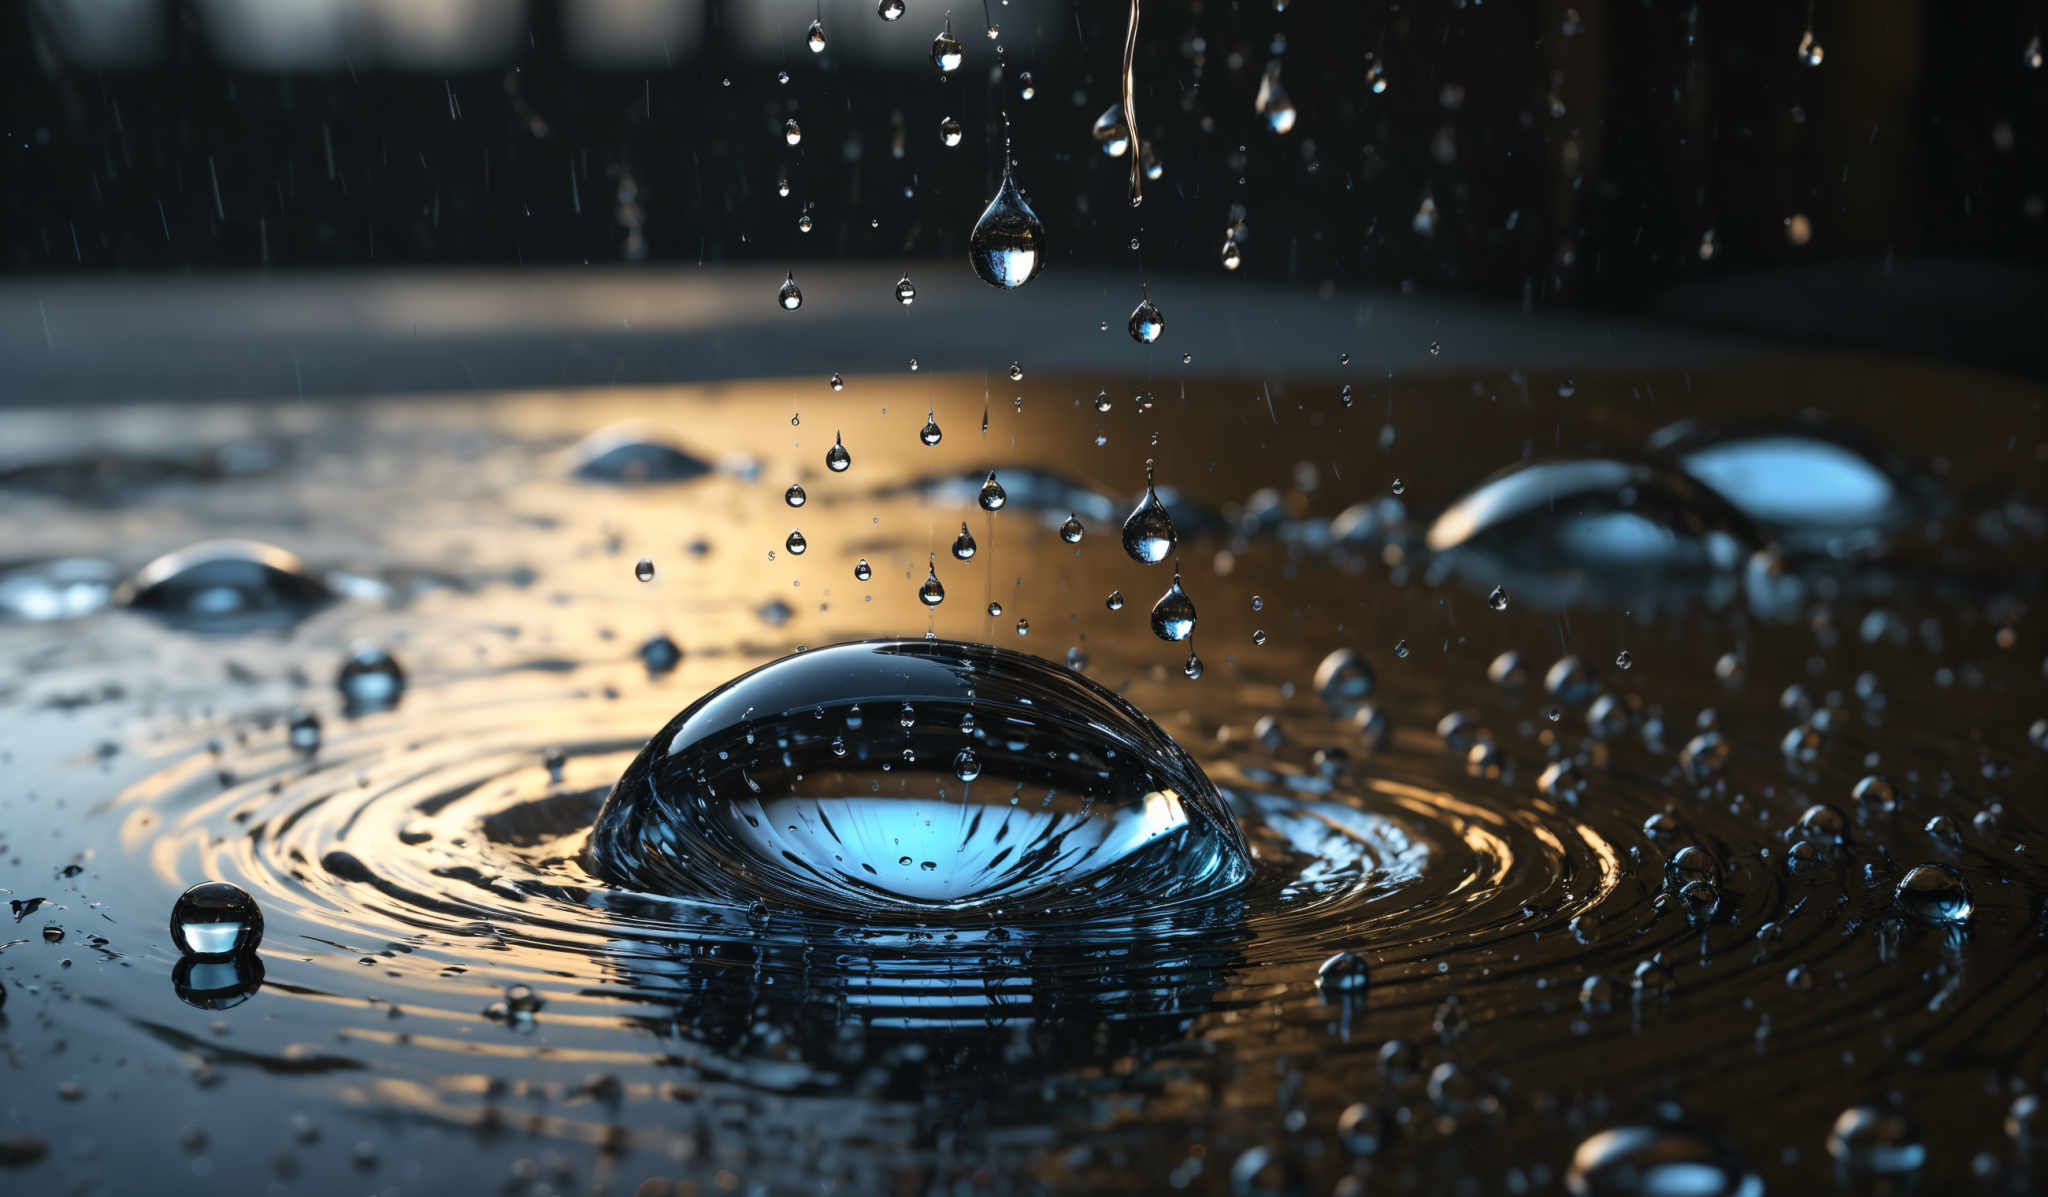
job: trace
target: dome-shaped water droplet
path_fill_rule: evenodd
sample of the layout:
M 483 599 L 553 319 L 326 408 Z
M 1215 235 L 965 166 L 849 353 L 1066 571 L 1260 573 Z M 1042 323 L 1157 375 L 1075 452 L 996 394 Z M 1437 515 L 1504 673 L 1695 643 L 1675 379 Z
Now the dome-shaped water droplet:
M 223 882 L 207 882 L 188 888 L 177 900 L 171 913 L 170 930 L 173 942 L 182 954 L 196 957 L 221 958 L 253 952 L 260 943 L 264 926 L 261 912 L 253 898 L 238 886 Z
M 581 480 L 626 485 L 676 482 L 697 478 L 712 471 L 709 463 L 654 433 L 633 424 L 611 426 L 588 435 L 568 453 L 573 474 Z
M 1269 129 L 1276 134 L 1288 134 L 1295 125 L 1297 117 L 1296 109 L 1281 84 L 1281 60 L 1276 57 L 1268 62 L 1255 98 L 1255 110 L 1265 121 Z
M 786 119 L 782 133 L 787 145 L 796 146 L 801 143 L 803 134 L 799 122 L 794 117 Z
M 964 59 L 964 52 L 960 42 L 952 35 L 949 16 L 941 33 L 933 39 L 930 52 L 931 61 L 941 76 L 948 75 L 959 68 Z
M 935 572 L 935 560 L 928 562 L 928 576 L 919 589 L 918 596 L 927 607 L 935 607 L 944 601 L 945 591 Z
M 1098 145 L 1106 155 L 1114 158 L 1123 156 L 1130 148 L 1130 138 L 1121 103 L 1113 103 L 1098 117 L 1093 126 L 1093 135 Z
M 801 555 L 807 550 L 807 541 L 800 530 L 791 530 L 785 541 L 785 548 L 793 555 Z
M 878 15 L 885 21 L 893 22 L 899 20 L 905 13 L 907 8 L 906 0 L 879 0 L 878 9 Z
M 920 430 L 919 437 L 920 441 L 927 446 L 936 446 L 941 442 L 943 434 L 940 426 L 936 423 L 933 413 L 928 412 L 928 418 Z
M 1070 513 L 1067 518 L 1059 527 L 1059 534 L 1062 540 L 1069 544 L 1078 544 L 1083 538 L 1085 534 L 1085 529 L 1077 514 Z
M 381 647 L 368 643 L 358 643 L 351 648 L 337 676 L 337 685 L 344 698 L 346 708 L 352 713 L 385 709 L 396 705 L 405 687 L 405 674 L 397 661 Z
M 1177 641 L 1187 639 L 1193 632 L 1197 615 L 1193 602 L 1183 589 L 1180 577 L 1177 571 L 1173 582 L 1155 603 L 1149 616 L 1153 633 L 1162 640 Z
M 1079 672 L 1014 652 L 941 640 L 867 641 L 813 650 L 759 668 L 700 699 L 655 735 L 613 788 L 592 832 L 589 852 L 599 871 L 616 884 L 648 892 L 765 902 L 815 910 L 835 919 L 987 919 L 995 906 L 1009 919 L 1097 920 L 1152 919 L 1171 906 L 1213 896 L 1245 880 L 1249 859 L 1234 822 L 1200 768 L 1154 723 Z M 912 727 L 887 719 L 841 733 L 851 706 L 913 703 Z M 979 780 L 962 788 L 962 752 Z M 1033 800 L 1012 807 L 1010 796 L 1021 791 Z
M 821 20 L 814 20 L 809 26 L 806 36 L 806 45 L 812 53 L 818 54 L 823 52 L 827 44 L 827 36 Z
M 941 122 L 939 128 L 940 139 L 943 145 L 948 148 L 954 148 L 960 145 L 963 139 L 963 128 L 961 124 L 955 117 L 947 116 Z
M 803 300 L 802 292 L 795 282 L 792 273 L 787 276 L 784 284 L 778 290 L 778 302 L 783 309 L 789 311 L 795 311 L 801 307 Z
M 281 617 L 289 619 L 308 614 L 336 597 L 325 581 L 293 554 L 270 545 L 248 540 L 216 540 L 203 542 L 154 558 L 116 591 L 116 599 L 135 609 L 149 611 L 181 624 L 202 628 L 217 621 Z
M 827 451 L 825 459 L 828 469 L 835 473 L 847 470 L 851 463 L 850 455 L 843 445 L 843 439 L 839 433 L 835 431 L 835 444 Z
M 1131 314 L 1128 323 L 1128 330 L 1133 340 L 1143 344 L 1154 343 L 1164 331 L 1164 318 L 1159 308 L 1148 298 L 1144 298 Z
M 1327 703 L 1338 705 L 1363 698 L 1372 693 L 1376 682 L 1375 674 L 1368 662 L 1354 650 L 1345 648 L 1333 651 L 1323 658 L 1313 676 L 1313 686 L 1317 695 Z
M 1846 1109 L 1837 1117 L 1827 1136 L 1827 1150 L 1843 1170 L 1851 1174 L 1876 1175 L 1898 1175 L 1916 1171 L 1924 1164 L 1926 1153 L 1918 1125 L 1902 1111 L 1874 1106 L 1860 1106 Z
M 1327 995 L 1361 993 L 1369 986 L 1369 969 L 1365 960 L 1350 952 L 1341 952 L 1326 959 L 1318 968 L 1315 981 L 1318 989 Z
M 1122 532 L 1123 547 L 1131 558 L 1142 563 L 1155 564 L 1164 560 L 1176 547 L 1176 534 L 1171 516 L 1158 497 L 1153 478 L 1153 463 L 1147 462 L 1147 483 L 1145 495 L 1124 521 Z
M 975 555 L 977 548 L 976 544 L 966 524 L 962 522 L 960 533 L 952 543 L 951 548 L 952 555 L 956 558 L 962 560 L 969 560 Z
M 637 580 L 644 583 L 652 582 L 656 575 L 656 568 L 654 562 L 648 558 L 641 558 L 636 563 L 634 569 L 634 575 Z
M 1730 1148 L 1712 1136 L 1677 1125 L 1664 1124 L 1615 1127 L 1584 1140 L 1574 1152 L 1565 1175 L 1565 1187 L 1573 1197 L 1719 1197 L 1763 1197 L 1763 1182 Z M 1598 998 L 1588 1005 L 1604 1005 L 1612 999 Z
M 1908 871 L 1895 889 L 1894 900 L 1899 910 L 1910 917 L 1923 921 L 1941 923 L 1966 923 L 1975 911 L 1972 896 L 1961 873 L 1949 865 L 1934 863 L 1919 865 Z
M 1007 495 L 995 472 L 991 469 L 979 490 L 976 500 L 982 509 L 993 512 L 1002 508 L 1007 503 Z
M 806 492 L 800 483 L 792 483 L 785 492 L 785 500 L 788 507 L 799 508 L 805 505 L 807 498 Z
M 853 571 L 855 579 L 861 582 L 868 582 L 872 576 L 871 567 L 865 558 L 859 558 Z
M 970 261 L 977 275 L 986 283 L 1003 288 L 1014 288 L 1029 282 L 1041 270 L 1044 229 L 1017 187 L 1010 172 L 1006 168 L 1001 186 L 976 223 L 970 237 Z

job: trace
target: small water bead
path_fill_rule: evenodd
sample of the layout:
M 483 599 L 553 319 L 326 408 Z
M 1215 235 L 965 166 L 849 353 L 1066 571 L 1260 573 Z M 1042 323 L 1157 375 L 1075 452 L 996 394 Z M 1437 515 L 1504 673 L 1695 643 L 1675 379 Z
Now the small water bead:
M 375 644 L 360 642 L 352 646 L 337 676 L 337 686 L 344 698 L 346 708 L 352 713 L 385 709 L 396 705 L 406 684 L 404 671 L 390 653 Z
M 1121 157 L 1129 150 L 1131 141 L 1121 102 L 1110 104 L 1096 120 L 1092 128 L 1092 135 L 1104 154 L 1113 158 Z
M 895 296 L 899 305 L 907 307 L 913 304 L 917 294 L 915 285 L 906 272 L 899 280 L 895 287 Z
M 944 601 L 945 591 L 935 572 L 935 557 L 928 565 L 928 575 L 918 592 L 920 600 L 928 607 L 935 607 Z
M 1254 646 L 1263 647 L 1267 642 L 1267 633 L 1262 629 L 1255 629 L 1251 636 L 1251 640 Z
M 812 54 L 821 54 L 827 46 L 827 36 L 821 20 L 814 20 L 809 26 L 806 36 L 806 43 Z
M 1925 1149 L 1917 1123 L 1901 1111 L 1873 1106 L 1847 1108 L 1837 1117 L 1827 1136 L 1827 1150 L 1842 1168 L 1850 1173 L 1896 1175 L 1917 1171 L 1925 1162 Z
M 827 452 L 825 460 L 829 470 L 836 473 L 846 471 L 851 463 L 850 455 L 843 445 L 843 440 L 838 432 L 835 432 L 835 444 Z
M 951 548 L 952 555 L 956 558 L 963 561 L 971 559 L 977 551 L 977 546 L 966 524 L 962 522 L 960 532 L 952 543 Z
M 976 223 L 969 238 L 970 262 L 979 278 L 990 285 L 1006 289 L 1021 286 L 1035 277 L 1043 263 L 1044 228 L 1017 186 L 1006 163 L 1002 184 Z
M 801 232 L 807 233 L 811 231 L 814 226 L 813 219 L 808 211 L 800 215 L 798 223 L 798 227 Z
M 1894 890 L 1894 902 L 1901 912 L 1920 921 L 1938 923 L 1966 923 L 1974 913 L 1974 902 L 1967 884 L 1959 871 L 1945 864 L 1931 863 L 1916 866 L 1907 872 Z
M 1128 555 L 1140 563 L 1155 564 L 1164 560 L 1175 548 L 1177 539 L 1171 516 L 1157 496 L 1154 477 L 1154 462 L 1148 459 L 1146 466 L 1147 481 L 1145 496 L 1127 517 L 1122 528 L 1122 543 Z
M 1027 618 L 1019 618 L 1016 623 L 1015 628 L 1017 635 L 1021 637 L 1028 635 L 1030 630 L 1030 624 Z
M 960 42 L 952 34 L 949 16 L 941 33 L 934 38 L 931 44 L 930 57 L 935 69 L 943 76 L 949 75 L 960 67 L 964 59 L 964 52 Z
M 1490 608 L 1496 611 L 1503 611 L 1509 606 L 1510 596 L 1503 587 L 1497 585 L 1492 588 L 1487 597 L 1487 602 Z
M 321 722 L 315 714 L 301 709 L 294 709 L 288 717 L 287 726 L 287 739 L 291 746 L 300 752 L 310 754 L 317 751 L 321 743 Z
M 1008 368 L 1008 376 L 1010 380 L 1014 382 L 1023 380 L 1024 372 L 1020 362 L 1013 361 Z
M 1105 607 L 1112 612 L 1122 611 L 1125 599 L 1120 590 L 1112 590 L 1105 600 Z
M 175 902 L 170 921 L 171 938 L 181 954 L 205 958 L 221 958 L 253 952 L 261 942 L 264 926 L 261 912 L 253 898 L 238 886 L 223 882 L 207 882 L 188 888 Z
M 801 555 L 807 550 L 807 542 L 800 530 L 791 530 L 785 541 L 785 548 L 793 555 Z
M 872 569 L 864 557 L 858 560 L 854 568 L 853 573 L 856 580 L 864 583 L 872 579 Z
M 1565 1189 L 1574 1197 L 1736 1197 L 1764 1197 L 1763 1181 L 1727 1146 L 1704 1133 L 1673 1124 L 1618 1126 L 1589 1137 L 1575 1149 L 1565 1175 Z
M 1316 987 L 1325 994 L 1362 992 L 1369 987 L 1369 967 L 1366 961 L 1351 952 L 1340 952 L 1326 959 L 1319 967 L 1316 974 Z
M 939 134 L 942 145 L 948 148 L 957 148 L 963 140 L 964 132 L 962 125 L 956 118 L 949 116 L 940 121 Z
M 1197 617 L 1195 605 L 1183 589 L 1179 572 L 1176 570 L 1173 582 L 1155 603 L 1150 615 L 1151 629 L 1159 639 L 1171 642 L 1185 640 L 1193 633 Z
M 1632 667 L 1632 657 L 1629 650 L 1623 649 L 1618 652 L 1615 661 L 1616 666 L 1620 669 L 1625 671 Z
M 1405 659 L 1410 655 L 1410 648 L 1406 639 L 1398 640 L 1394 648 L 1394 652 L 1397 658 Z
M 790 273 L 778 291 L 778 302 L 783 309 L 789 311 L 794 311 L 800 308 L 803 302 L 803 294 Z
M 1094 404 L 1096 410 L 1100 413 L 1108 413 L 1112 408 L 1113 404 L 1106 390 L 1099 392 Z
M 783 131 L 783 135 L 786 143 L 791 146 L 796 146 L 801 143 L 803 134 L 799 122 L 793 117 L 786 120 Z
M 1184 676 L 1191 680 L 1199 679 L 1203 675 L 1204 668 L 1202 660 L 1191 650 L 1183 666 Z
M 1076 514 L 1070 513 L 1066 520 L 1058 527 L 1059 535 L 1064 542 L 1070 544 L 1078 544 L 1083 538 L 1086 530 Z
M 997 478 L 996 472 L 991 469 L 979 490 L 976 503 L 985 511 L 994 512 L 1001 509 L 1007 503 L 1007 494 Z
M 1133 340 L 1141 344 L 1152 344 L 1162 335 L 1164 328 L 1164 318 L 1159 308 L 1148 297 L 1141 300 L 1129 317 L 1128 330 Z
M 785 492 L 785 500 L 788 507 L 799 508 L 805 505 L 807 498 L 806 492 L 800 483 L 792 483 Z

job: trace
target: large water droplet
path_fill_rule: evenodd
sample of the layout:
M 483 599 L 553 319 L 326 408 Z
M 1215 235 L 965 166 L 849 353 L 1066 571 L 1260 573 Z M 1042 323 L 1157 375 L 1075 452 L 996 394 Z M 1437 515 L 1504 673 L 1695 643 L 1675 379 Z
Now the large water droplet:
M 351 648 L 337 676 L 337 685 L 344 698 L 346 708 L 352 713 L 386 709 L 396 705 L 405 687 L 405 674 L 396 659 L 380 646 L 362 641 Z
M 940 139 L 943 145 L 948 148 L 954 148 L 960 145 L 963 139 L 964 131 L 962 125 L 956 118 L 948 116 L 941 121 L 939 129 Z
M 1008 502 L 1008 496 L 1003 486 L 998 480 L 995 471 L 990 470 L 977 494 L 977 503 L 982 509 L 992 512 L 999 510 Z
M 913 303 L 916 297 L 916 287 L 906 272 L 899 280 L 895 289 L 895 296 L 900 305 L 908 307 Z
M 1153 462 L 1147 461 L 1147 483 L 1145 495 L 1125 520 L 1122 530 L 1123 546 L 1130 557 L 1142 563 L 1155 564 L 1164 560 L 1176 546 L 1176 536 L 1172 518 L 1158 497 L 1153 476 Z
M 803 134 L 799 122 L 793 117 L 785 121 L 783 133 L 786 144 L 796 146 L 801 143 Z
M 977 550 L 976 543 L 964 521 L 961 525 L 959 534 L 952 543 L 951 548 L 952 555 L 957 559 L 965 561 L 972 558 Z
M 1083 538 L 1085 534 L 1085 529 L 1077 514 L 1071 513 L 1058 529 L 1061 539 L 1068 544 L 1078 544 Z
M 1042 264 L 1043 227 L 1017 187 L 1010 172 L 1006 168 L 1001 186 L 976 223 L 970 237 L 970 261 L 977 275 L 986 283 L 1003 288 L 1015 288 L 1028 282 L 1036 276 Z
M 1264 118 L 1268 128 L 1275 134 L 1288 134 L 1296 124 L 1297 111 L 1281 84 L 1281 61 L 1276 58 L 1269 61 L 1262 76 L 1255 100 L 1255 111 Z
M 613 788 L 591 834 L 591 856 L 606 878 L 642 891 L 804 907 L 843 920 L 851 910 L 923 918 L 1008 919 L 1107 920 L 1142 917 L 1237 886 L 1249 873 L 1245 845 L 1216 791 L 1195 763 L 1155 723 L 1077 671 L 1008 650 L 939 640 L 865 641 L 815 650 L 759 668 L 700 699 L 658 732 Z M 849 710 L 861 706 L 913 705 L 911 726 L 884 719 L 842 733 Z
M 1898 884 L 1894 894 L 1895 904 L 1903 914 L 1922 921 L 1941 923 L 1966 923 L 1974 912 L 1973 898 L 1963 876 L 1956 868 L 1943 864 L 1931 863 L 1917 866 L 1908 871 Z
M 254 951 L 260 943 L 264 926 L 261 912 L 253 898 L 238 886 L 223 882 L 207 882 L 189 888 L 175 901 L 170 920 L 170 932 L 174 944 L 183 955 L 221 959 Z
M 840 433 L 835 432 L 835 443 L 827 452 L 825 460 L 829 470 L 836 473 L 845 471 L 850 467 L 851 459 L 849 452 L 845 448 Z
M 794 311 L 801 307 L 803 300 L 802 292 L 795 282 L 792 273 L 787 276 L 784 284 L 778 290 L 778 301 L 783 310 Z
M 857 581 L 868 582 L 872 576 L 872 570 L 866 558 L 860 558 L 857 562 L 853 572 Z
M 948 75 L 959 68 L 964 59 L 964 52 L 960 42 L 952 35 L 949 16 L 941 33 L 933 39 L 930 52 L 931 61 L 941 76 Z
M 149 611 L 198 628 L 233 618 L 238 627 L 247 616 L 294 618 L 312 612 L 336 597 L 325 581 L 293 554 L 273 546 L 249 540 L 217 540 L 198 543 L 153 559 L 117 590 L 116 598 L 132 608 Z
M 1164 331 L 1164 318 L 1159 308 L 1148 297 L 1141 300 L 1129 317 L 1128 329 L 1132 339 L 1142 344 L 1154 343 Z
M 1619 1126 L 1591 1136 L 1575 1150 L 1564 1178 L 1572 1197 L 1761 1197 L 1765 1189 L 1761 1181 L 1731 1149 L 1709 1135 L 1676 1125 Z
M 785 548 L 793 555 L 801 555 L 807 550 L 807 541 L 800 530 L 792 530 L 788 535 L 785 541 Z
M 807 30 L 806 39 L 806 44 L 810 51 L 815 54 L 822 53 L 827 45 L 827 36 L 821 20 L 814 19 Z
M 805 505 L 807 498 L 806 492 L 800 483 L 792 483 L 785 492 L 785 500 L 788 507 L 799 508 Z
M 932 413 L 928 412 L 927 420 L 920 430 L 919 439 L 927 446 L 936 446 L 941 442 L 943 434 Z
M 1121 102 L 1112 103 L 1098 118 L 1093 125 L 1093 137 L 1104 153 L 1112 158 L 1121 157 L 1129 150 L 1130 137 Z
M 885 21 L 897 21 L 906 13 L 906 0 L 879 0 L 878 9 L 878 15 Z
M 1197 616 L 1195 605 L 1183 589 L 1179 572 L 1176 571 L 1173 582 L 1155 603 L 1150 614 L 1151 627 L 1156 636 L 1165 641 L 1179 641 L 1187 639 L 1193 632 Z
M 928 563 L 928 577 L 919 588 L 918 597 L 928 607 L 935 607 L 944 601 L 945 591 L 936 574 L 935 567 L 935 558 Z

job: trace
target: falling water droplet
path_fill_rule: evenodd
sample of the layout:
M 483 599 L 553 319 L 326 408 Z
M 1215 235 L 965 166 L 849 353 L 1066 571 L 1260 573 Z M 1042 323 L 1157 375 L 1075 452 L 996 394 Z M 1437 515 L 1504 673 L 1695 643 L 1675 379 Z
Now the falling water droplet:
M 1112 590 L 1106 598 L 1105 603 L 1107 609 L 1112 612 L 1120 611 L 1123 607 L 1125 600 L 1120 590 Z
M 827 38 L 821 20 L 814 20 L 809 26 L 806 37 L 806 44 L 812 53 L 818 54 L 823 52 L 827 44 Z
M 928 607 L 935 607 L 944 601 L 945 591 L 935 572 L 935 557 L 928 562 L 928 575 L 918 592 L 920 600 Z
M 1619 669 L 1628 670 L 1632 665 L 1632 656 L 1629 650 L 1623 649 L 1618 652 L 1614 662 Z
M 977 502 L 982 509 L 993 512 L 1002 508 L 1007 501 L 1007 494 L 998 480 L 995 471 L 991 470 L 988 474 L 978 493 Z M 984 433 L 986 430 L 986 417 L 984 417 Z
M 1014 288 L 1026 283 L 1036 276 L 1042 264 L 1043 227 L 1017 187 L 1007 165 L 1001 187 L 975 224 L 970 237 L 970 261 L 978 276 L 993 287 Z
M 1130 148 L 1130 138 L 1121 103 L 1112 103 L 1097 119 L 1093 126 L 1093 136 L 1099 146 L 1106 155 L 1113 158 L 1122 157 Z
M 1076 514 L 1071 513 L 1059 528 L 1059 534 L 1064 541 L 1069 544 L 1077 544 L 1084 538 L 1085 530 L 1081 522 Z
M 656 571 L 655 566 L 651 559 L 641 558 L 636 564 L 634 570 L 635 577 L 643 583 L 650 582 L 654 579 Z
M 1160 310 L 1147 296 L 1133 309 L 1128 322 L 1128 330 L 1133 340 L 1143 344 L 1151 344 L 1159 338 L 1164 328 L 1164 318 Z
M 835 444 L 827 452 L 825 460 L 828 467 L 832 472 L 844 472 L 849 468 L 851 461 L 850 455 L 843 445 L 843 440 L 838 432 L 835 432 Z
M 986 607 L 987 614 L 991 618 L 1000 617 L 1003 613 L 1003 606 L 999 601 L 991 600 Z
M 842 374 L 835 372 L 829 377 L 829 385 L 834 392 L 838 392 L 843 391 L 845 383 Z
M 953 765 L 954 775 L 964 782 L 971 782 L 980 776 L 982 769 L 981 762 L 972 748 L 962 748 L 954 757 Z
M 189 887 L 175 902 L 170 921 L 170 932 L 175 945 L 183 955 L 205 958 L 223 958 L 253 952 L 261 942 L 264 924 L 261 912 L 253 898 L 238 886 L 223 882 L 208 882 Z
M 1407 640 L 1403 639 L 1398 641 L 1394 647 L 1394 651 L 1397 658 L 1406 659 L 1410 654 L 1410 649 Z
M 807 496 L 801 483 L 792 483 L 785 492 L 785 501 L 788 506 L 794 508 L 800 508 L 807 502 Z
M 953 117 L 949 116 L 940 121 L 939 134 L 942 145 L 948 148 L 954 148 L 959 146 L 963 140 L 964 132 L 961 123 Z
M 793 116 L 785 121 L 783 133 L 785 141 L 789 146 L 796 146 L 801 143 L 803 134 L 799 123 Z
M 966 524 L 962 522 L 960 532 L 951 545 L 951 551 L 954 557 L 964 561 L 972 558 L 977 550 L 977 546 Z
M 793 555 L 801 555 L 807 550 L 807 542 L 800 530 L 791 530 L 785 541 L 785 548 Z
M 1237 239 L 1233 236 L 1226 239 L 1221 250 L 1221 263 L 1227 271 L 1236 271 L 1242 263 L 1242 252 Z
M 1277 58 L 1268 61 L 1255 98 L 1255 111 L 1264 118 L 1269 129 L 1276 134 L 1288 134 L 1295 125 L 1297 117 L 1296 109 L 1281 84 L 1281 61 Z
M 1492 588 L 1487 597 L 1487 601 L 1490 608 L 1496 611 L 1503 611 L 1509 606 L 1510 596 L 1503 587 L 1497 585 Z
M 1191 649 L 1183 668 L 1184 675 L 1191 680 L 1198 679 L 1203 675 L 1203 663 L 1197 654 Z
M 1172 552 L 1176 544 L 1176 536 L 1171 516 L 1158 498 L 1154 482 L 1154 461 L 1148 460 L 1146 465 L 1147 483 L 1144 497 L 1123 524 L 1122 539 L 1125 550 L 1134 560 L 1148 564 L 1160 563 Z
M 936 446 L 941 442 L 943 434 L 936 422 L 933 413 L 928 410 L 928 418 L 920 430 L 919 438 L 925 446 Z
M 1160 639 L 1171 642 L 1187 639 L 1193 632 L 1197 616 L 1195 605 L 1183 589 L 1179 572 L 1177 569 L 1173 581 L 1151 609 L 1150 620 L 1153 632 Z
M 913 303 L 916 297 L 916 287 L 906 272 L 899 280 L 895 287 L 895 297 L 900 305 L 907 307 Z
M 930 55 L 932 63 L 941 76 L 949 75 L 960 67 L 964 59 L 962 44 L 952 34 L 949 15 L 941 32 L 932 40 Z
M 786 276 L 785 282 L 778 291 L 778 301 L 783 310 L 794 311 L 801 307 L 803 300 L 802 292 L 795 282 L 792 273 Z
M 1799 60 L 1809 67 L 1820 67 L 1824 60 L 1824 48 L 1817 39 L 1813 30 L 1809 28 L 1803 32 L 1796 51 Z
M 906 0 L 879 0 L 878 9 L 878 15 L 885 21 L 893 22 L 899 20 L 906 12 Z

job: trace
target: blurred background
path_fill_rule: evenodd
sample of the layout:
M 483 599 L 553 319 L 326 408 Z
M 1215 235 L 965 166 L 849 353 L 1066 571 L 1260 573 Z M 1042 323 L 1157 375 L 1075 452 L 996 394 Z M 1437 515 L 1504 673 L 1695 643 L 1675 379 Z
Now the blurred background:
M 1136 57 L 1139 127 L 1156 175 L 1140 222 L 1125 205 L 1129 160 L 1105 154 L 1090 129 L 1116 97 L 1127 10 L 1112 1 L 955 3 L 949 18 L 967 61 L 943 79 L 929 57 L 949 10 L 921 0 L 892 22 L 869 0 L 25 0 L 0 13 L 8 71 L 4 262 L 19 275 L 537 265 L 666 271 L 707 264 L 958 258 L 1000 171 L 1003 115 L 1012 122 L 1017 174 L 1048 230 L 1051 269 L 1133 267 L 1153 273 L 1223 276 L 1226 239 L 1238 247 L 1238 275 L 1309 290 L 1349 284 L 1533 308 L 1589 309 L 1772 337 L 1800 347 L 1866 346 L 2042 375 L 2048 74 L 2041 69 L 2040 1 L 1441 3 L 1154 0 L 1145 7 Z M 805 44 L 814 18 L 828 35 L 821 54 Z M 957 148 L 939 136 L 949 116 L 964 128 Z

